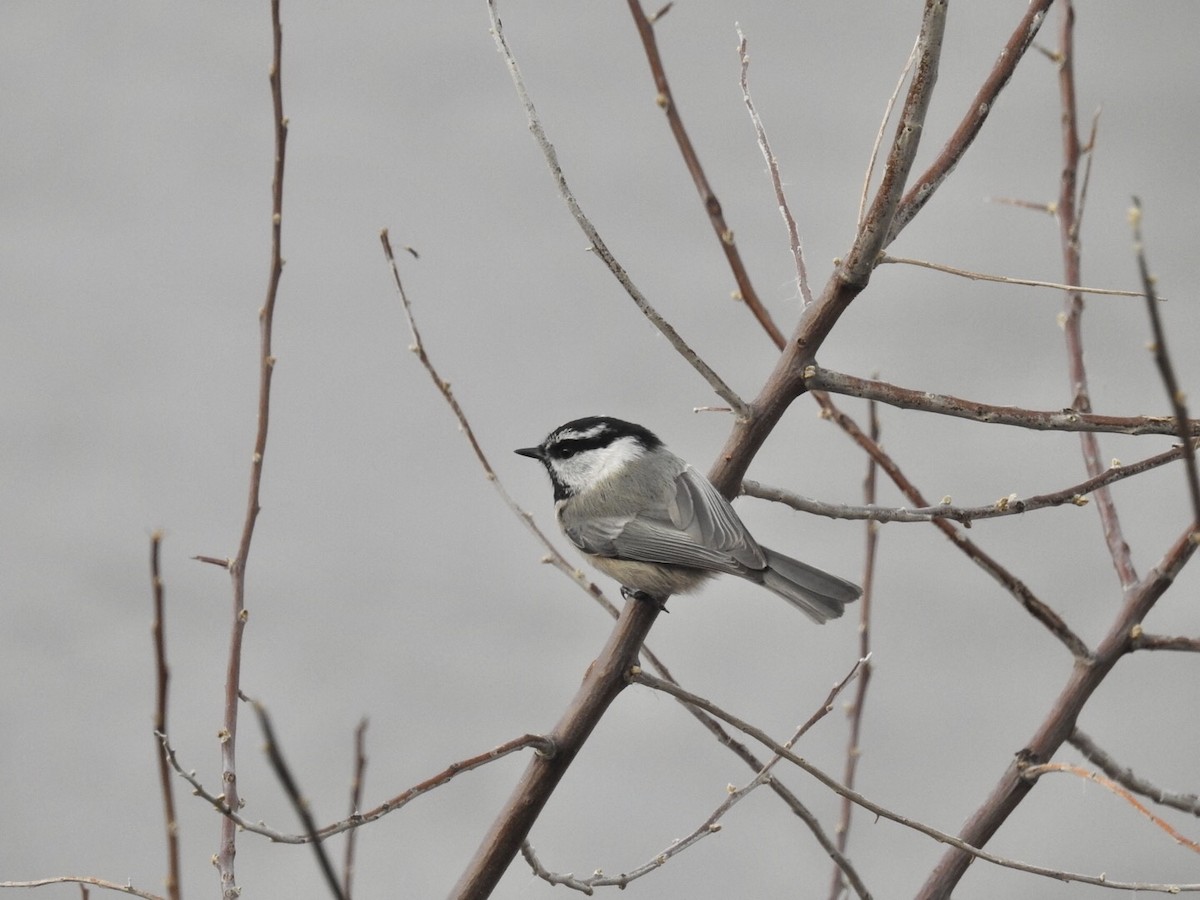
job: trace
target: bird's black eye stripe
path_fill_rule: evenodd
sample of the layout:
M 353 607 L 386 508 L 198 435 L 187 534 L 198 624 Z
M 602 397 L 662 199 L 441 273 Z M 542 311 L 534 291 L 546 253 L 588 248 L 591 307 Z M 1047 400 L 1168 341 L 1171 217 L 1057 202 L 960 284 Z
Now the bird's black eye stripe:
M 612 442 L 612 436 L 605 432 L 589 438 L 563 438 L 550 443 L 546 448 L 548 455 L 558 459 L 568 459 L 581 452 L 606 446 Z
M 607 447 L 622 438 L 632 438 L 645 450 L 653 450 L 661 446 L 661 442 L 653 433 L 641 426 L 611 417 L 586 417 L 563 425 L 549 436 L 542 446 L 547 457 L 559 460 L 568 459 L 582 452 Z

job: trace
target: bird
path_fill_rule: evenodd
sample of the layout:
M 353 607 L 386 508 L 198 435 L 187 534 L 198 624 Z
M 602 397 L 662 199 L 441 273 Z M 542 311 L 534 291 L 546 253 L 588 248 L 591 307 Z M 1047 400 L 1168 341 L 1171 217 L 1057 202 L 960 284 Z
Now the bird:
M 566 537 L 594 567 L 622 584 L 623 592 L 664 605 L 668 596 L 694 591 L 715 575 L 730 574 L 764 586 L 819 623 L 841 616 L 845 605 L 861 597 L 861 589 L 853 583 L 758 544 L 725 497 L 701 473 L 671 451 L 646 427 L 609 416 L 591 416 L 573 420 L 554 429 L 540 444 L 514 451 L 542 463 L 553 486 L 557 522 Z

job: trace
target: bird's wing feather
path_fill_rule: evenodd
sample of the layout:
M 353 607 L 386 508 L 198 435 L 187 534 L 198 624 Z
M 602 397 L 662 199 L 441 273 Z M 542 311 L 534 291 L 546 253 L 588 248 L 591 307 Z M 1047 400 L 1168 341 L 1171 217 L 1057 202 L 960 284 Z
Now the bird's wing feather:
M 593 517 L 583 522 L 574 522 L 564 528 L 569 539 L 583 551 L 601 556 L 655 563 L 673 564 L 736 574 L 746 574 L 746 570 L 760 570 L 766 567 L 766 557 L 724 497 L 700 474 L 688 466 L 674 479 L 675 490 L 661 509 L 646 509 L 636 516 Z
M 753 569 L 763 569 L 767 563 L 763 552 L 724 496 L 701 474 L 689 465 L 675 479 L 675 502 L 670 514 L 671 521 L 704 546 L 724 552 L 740 565 Z

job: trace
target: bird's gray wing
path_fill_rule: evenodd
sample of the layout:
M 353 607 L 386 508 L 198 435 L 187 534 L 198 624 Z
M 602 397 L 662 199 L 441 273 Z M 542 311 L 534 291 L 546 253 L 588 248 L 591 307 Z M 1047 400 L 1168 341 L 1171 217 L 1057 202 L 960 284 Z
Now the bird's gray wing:
M 704 476 L 689 465 L 676 477 L 674 503 L 668 511 L 669 518 L 674 525 L 689 534 L 698 544 L 723 552 L 739 565 L 752 569 L 764 569 L 767 564 L 765 555 L 727 500 Z
M 569 539 L 583 551 L 601 556 L 646 562 L 678 565 L 743 575 L 747 569 L 760 570 L 766 567 L 765 556 L 729 504 L 703 476 L 688 466 L 675 478 L 673 491 L 659 508 L 647 508 L 637 515 L 624 517 L 594 517 L 567 525 L 564 529 Z

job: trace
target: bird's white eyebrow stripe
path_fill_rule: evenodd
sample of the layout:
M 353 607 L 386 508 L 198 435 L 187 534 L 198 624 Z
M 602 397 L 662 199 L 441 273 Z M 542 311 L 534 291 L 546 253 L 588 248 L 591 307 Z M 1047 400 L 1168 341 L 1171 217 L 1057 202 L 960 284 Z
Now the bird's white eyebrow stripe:
M 577 431 L 573 429 L 559 433 L 556 437 L 560 440 L 586 440 L 597 436 L 609 430 L 609 425 L 602 423 L 589 428 L 585 431 Z

